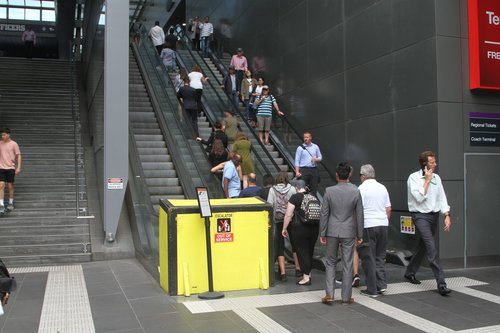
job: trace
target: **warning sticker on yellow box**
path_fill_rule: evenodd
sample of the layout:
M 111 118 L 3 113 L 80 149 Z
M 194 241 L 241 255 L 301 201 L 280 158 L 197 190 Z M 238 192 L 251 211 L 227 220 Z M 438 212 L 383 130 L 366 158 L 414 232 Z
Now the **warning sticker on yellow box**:
M 234 240 L 233 233 L 216 233 L 215 236 L 215 243 L 222 243 L 233 242 Z

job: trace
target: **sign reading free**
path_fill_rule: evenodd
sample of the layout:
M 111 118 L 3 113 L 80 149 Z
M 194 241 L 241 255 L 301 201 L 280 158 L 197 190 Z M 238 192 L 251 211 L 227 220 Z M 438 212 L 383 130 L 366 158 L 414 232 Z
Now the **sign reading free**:
M 487 1 L 481 0 L 468 0 L 469 45 L 470 89 L 496 90 L 500 90 L 500 0 L 491 0 Z

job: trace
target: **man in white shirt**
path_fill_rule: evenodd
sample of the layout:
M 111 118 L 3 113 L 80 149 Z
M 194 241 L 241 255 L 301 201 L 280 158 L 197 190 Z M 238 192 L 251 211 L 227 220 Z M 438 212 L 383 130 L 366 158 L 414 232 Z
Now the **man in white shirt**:
M 201 47 L 204 59 L 209 57 L 210 41 L 211 41 L 214 30 L 212 23 L 209 22 L 209 16 L 206 16 L 203 23 L 200 24 L 200 31 Z
M 360 174 L 360 179 L 362 183 L 359 187 L 363 203 L 364 217 L 364 232 L 363 239 L 367 241 L 370 258 L 365 259 L 363 253 L 363 248 L 357 249 L 363 261 L 363 270 L 365 270 L 367 290 L 363 293 L 373 297 L 386 291 L 387 287 L 385 268 L 385 260 L 387 245 L 389 220 L 391 213 L 391 204 L 388 192 L 384 185 L 376 181 L 375 176 L 375 170 L 371 164 L 361 165 Z M 371 265 L 370 267 L 364 267 Z
M 155 21 L 155 26 L 150 29 L 149 34 L 150 37 L 159 54 L 161 54 L 162 49 L 165 42 L 165 35 L 163 29 L 160 25 L 159 21 Z
M 435 235 L 438 225 L 440 212 L 445 215 L 444 224 L 444 232 L 450 231 L 451 226 L 450 207 L 448 204 L 441 179 L 438 174 L 434 173 L 437 164 L 435 154 L 430 151 L 425 151 L 420 154 L 419 159 L 421 170 L 415 172 L 410 175 L 407 182 L 408 192 L 408 206 L 411 213 L 413 222 L 421 237 L 417 250 L 407 267 L 404 277 L 411 283 L 420 285 L 420 281 L 416 279 L 415 275 L 419 268 L 424 255 L 426 255 L 430 266 L 434 274 L 437 284 L 438 292 L 443 296 L 448 295 L 451 291 L 446 285 L 443 271 L 440 264 L 438 250 L 435 241 Z

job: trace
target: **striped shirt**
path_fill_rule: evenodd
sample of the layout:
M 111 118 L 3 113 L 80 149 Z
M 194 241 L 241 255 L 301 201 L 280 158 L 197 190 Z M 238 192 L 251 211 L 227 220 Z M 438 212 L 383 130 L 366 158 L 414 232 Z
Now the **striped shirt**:
M 200 32 L 200 37 L 208 37 L 212 35 L 213 33 L 213 27 L 212 23 L 208 22 L 206 23 L 201 23 L 200 26 L 201 31 Z
M 257 116 L 271 117 L 272 116 L 273 104 L 276 100 L 273 95 L 270 95 L 266 97 L 263 97 L 262 94 L 260 98 L 259 96 L 259 100 L 263 98 L 265 99 L 258 105 L 257 114 Z

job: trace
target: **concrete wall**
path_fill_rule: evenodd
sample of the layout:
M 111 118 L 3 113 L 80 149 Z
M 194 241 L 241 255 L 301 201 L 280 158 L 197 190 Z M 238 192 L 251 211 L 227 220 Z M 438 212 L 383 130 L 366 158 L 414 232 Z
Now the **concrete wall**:
M 464 152 L 500 152 L 497 148 L 471 148 L 468 142 L 468 113 L 472 111 L 499 112 L 500 94 L 471 93 L 468 87 L 468 59 L 467 0 L 266 0 L 244 1 L 229 0 L 205 1 L 187 0 L 187 17 L 210 15 L 211 21 L 218 28 L 220 20 L 227 19 L 232 26 L 233 38 L 231 48 L 242 47 L 254 70 L 261 72 L 287 115 L 312 131 L 315 141 L 322 148 L 326 162 L 333 167 L 342 160 L 350 161 L 358 171 L 361 164 L 370 163 L 376 168 L 378 180 L 388 186 L 394 210 L 407 211 L 406 180 L 409 174 L 418 168 L 418 154 L 425 150 L 433 150 L 438 154 L 439 172 L 443 179 L 453 213 L 453 233 L 441 235 L 441 257 L 446 258 L 457 258 L 456 265 L 462 265 L 465 246 L 464 187 Z M 414 239 L 400 236 L 397 231 L 399 212 L 391 220 L 391 246 L 411 249 Z

